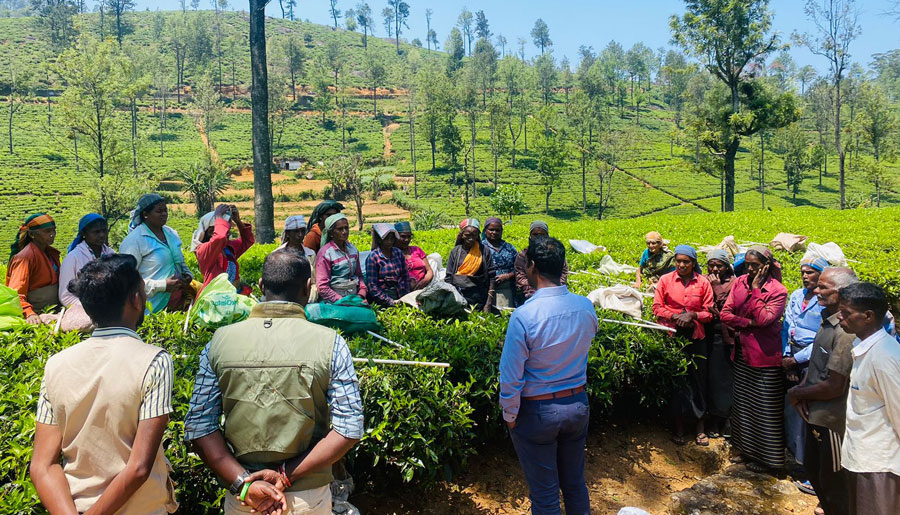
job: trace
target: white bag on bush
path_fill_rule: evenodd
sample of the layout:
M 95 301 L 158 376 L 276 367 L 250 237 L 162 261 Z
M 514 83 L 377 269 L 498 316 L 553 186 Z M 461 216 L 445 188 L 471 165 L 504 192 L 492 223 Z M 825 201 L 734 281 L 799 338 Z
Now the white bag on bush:
M 446 274 L 446 270 L 443 266 L 442 256 L 438 253 L 427 254 L 426 260 L 428 261 L 429 265 L 434 273 L 434 277 L 432 281 L 437 280 L 444 281 Z
M 625 264 L 617 264 L 610 255 L 605 255 L 601 260 L 599 267 L 597 269 L 600 273 L 610 275 L 629 274 L 633 274 L 637 271 L 637 267 Z
M 585 240 L 574 240 L 570 239 L 569 242 L 571 247 L 577 252 L 584 254 L 588 254 L 599 251 L 604 253 L 607 247 L 595 245 Z
M 822 258 L 832 266 L 837 267 L 847 267 L 847 261 L 841 248 L 834 242 L 823 244 L 809 243 L 806 252 L 803 257 Z
M 629 286 L 623 285 L 618 285 L 613 287 L 599 288 L 589 293 L 587 297 L 596 306 L 605 309 L 617 311 L 631 316 L 635 318 L 641 318 L 643 305 L 643 297 L 640 292 Z
M 701 246 L 697 249 L 699 253 L 706 254 L 712 250 L 719 249 L 725 250 L 733 257 L 742 252 L 741 247 L 737 244 L 733 235 L 728 235 L 719 244 L 714 246 L 708 245 Z M 744 253 L 747 250 L 743 250 Z
M 769 244 L 772 250 L 780 250 L 790 252 L 796 252 L 804 249 L 806 245 L 807 236 L 798 235 L 789 233 L 778 233 Z

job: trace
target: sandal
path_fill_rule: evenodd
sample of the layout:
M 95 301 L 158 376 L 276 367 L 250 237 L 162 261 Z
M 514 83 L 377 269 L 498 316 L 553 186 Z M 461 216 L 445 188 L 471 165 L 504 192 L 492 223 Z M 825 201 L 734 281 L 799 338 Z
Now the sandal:
M 730 458 L 730 462 L 734 464 L 740 464 L 745 463 L 746 460 L 742 455 L 738 454 L 736 455 L 735 455 Z
M 825 512 L 821 505 L 817 505 L 817 506 L 814 511 L 814 515 L 825 515 Z
M 721 435 L 717 432 L 713 431 L 709 431 L 707 434 L 710 439 L 717 439 L 721 438 Z
M 767 466 L 753 461 L 749 461 L 745 463 L 745 467 L 752 472 L 764 474 L 771 474 L 771 469 Z
M 705 447 L 709 446 L 710 443 L 707 434 L 703 433 L 699 433 L 696 437 L 695 441 L 698 446 L 702 446 Z
M 674 443 L 680 446 L 686 444 L 687 442 L 686 438 L 682 435 L 674 435 L 670 438 Z

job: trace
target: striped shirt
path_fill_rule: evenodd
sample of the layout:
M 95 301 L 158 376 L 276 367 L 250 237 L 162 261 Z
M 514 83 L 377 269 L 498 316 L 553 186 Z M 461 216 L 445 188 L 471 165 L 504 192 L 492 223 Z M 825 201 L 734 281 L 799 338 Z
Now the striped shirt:
M 347 438 L 354 439 L 361 439 L 364 431 L 364 416 L 358 381 L 348 345 L 340 335 L 336 335 L 331 366 L 331 377 L 326 393 L 326 400 L 330 407 L 331 425 L 336 432 Z M 188 412 L 184 422 L 185 440 L 190 441 L 206 436 L 220 429 L 220 421 L 223 412 L 222 395 L 216 374 L 209 361 L 209 344 L 201 353 L 199 359 L 199 368 L 196 378 Z
M 168 414 L 174 411 L 172 405 L 172 395 L 174 371 L 171 355 L 165 351 L 160 351 L 149 366 L 142 381 L 142 402 L 139 413 L 139 420 L 144 420 Z M 46 388 L 46 377 L 43 377 L 41 384 L 36 414 L 36 421 L 43 424 L 52 425 L 58 425 Z M 94 331 L 91 337 L 130 337 L 142 341 L 138 333 L 126 328 L 101 328 Z

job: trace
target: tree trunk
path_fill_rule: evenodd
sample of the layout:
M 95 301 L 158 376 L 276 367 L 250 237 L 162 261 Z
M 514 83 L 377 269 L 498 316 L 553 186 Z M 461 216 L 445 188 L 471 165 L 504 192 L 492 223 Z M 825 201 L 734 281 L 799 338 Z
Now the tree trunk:
M 552 186 L 549 186 L 547 190 L 545 198 L 545 214 L 549 214 L 549 203 L 550 197 L 552 193 Z
M 254 205 L 256 240 L 260 243 L 272 243 L 275 237 L 274 224 L 274 206 L 271 177 L 271 151 L 268 138 L 268 94 L 265 27 L 265 0 L 250 0 L 250 28 L 251 72 L 252 139 L 254 174 Z
M 50 93 L 48 89 L 46 96 L 47 113 L 48 127 L 48 131 L 52 126 L 52 113 L 51 106 Z
M 835 122 L 834 126 L 835 132 L 835 145 L 838 153 L 839 161 L 839 180 L 840 202 L 840 209 L 845 209 L 845 160 L 846 154 L 841 142 L 841 95 L 840 76 L 835 79 Z
M 78 139 L 77 132 L 73 132 L 73 136 L 74 150 L 75 158 L 76 174 L 80 174 L 80 166 L 78 150 Z
M 760 131 L 761 154 L 760 165 L 760 188 L 762 208 L 764 211 L 765 207 L 765 141 L 763 131 Z
M 412 104 L 412 97 L 408 95 L 409 103 L 409 111 L 408 116 L 409 120 L 410 140 L 410 151 L 413 168 L 414 188 L 414 198 L 418 200 L 417 181 L 417 167 L 415 143 L 415 129 L 414 112 Z
M 8 113 L 8 125 L 9 147 L 9 154 L 13 156 L 13 133 L 12 135 L 13 127 L 13 114 L 14 114 L 12 97 L 10 96 L 9 100 Z
M 133 171 L 135 178 L 138 175 L 136 142 L 137 138 L 137 115 L 136 98 L 131 98 L 131 137 L 133 160 Z
M 232 58 L 232 86 L 232 99 L 234 103 L 236 100 L 236 81 L 235 77 L 236 73 L 235 66 L 236 68 L 235 62 Z M 294 102 L 296 102 L 296 97 L 294 97 Z M 292 76 L 292 85 L 293 83 L 293 74 Z
M 730 212 L 734 210 L 735 164 L 736 154 L 740 145 L 740 138 L 734 137 L 728 147 L 725 154 L 724 194 L 724 198 L 723 211 Z
M 373 118 L 377 118 L 377 85 L 373 83 L 373 89 L 372 93 L 373 103 Z
M 527 141 L 527 116 L 524 116 L 523 119 L 524 141 L 524 152 L 526 153 L 528 152 Z

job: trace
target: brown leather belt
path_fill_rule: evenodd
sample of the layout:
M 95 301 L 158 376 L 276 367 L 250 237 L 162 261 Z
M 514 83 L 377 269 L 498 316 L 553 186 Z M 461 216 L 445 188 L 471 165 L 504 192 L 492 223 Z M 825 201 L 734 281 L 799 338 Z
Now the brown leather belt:
M 530 397 L 526 396 L 521 397 L 523 400 L 532 401 L 536 401 L 565 398 L 584 392 L 586 387 L 581 386 L 575 388 L 563 390 L 562 391 Z

